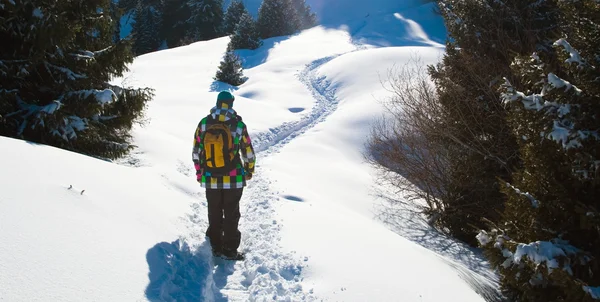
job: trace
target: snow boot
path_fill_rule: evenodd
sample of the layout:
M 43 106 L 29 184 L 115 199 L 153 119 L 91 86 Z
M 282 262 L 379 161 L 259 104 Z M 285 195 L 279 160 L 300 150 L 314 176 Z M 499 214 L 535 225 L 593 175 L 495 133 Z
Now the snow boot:
M 230 260 L 237 261 L 246 259 L 244 254 L 234 250 L 235 251 L 229 251 L 225 250 L 227 251 L 223 251 L 222 256 L 223 259 L 228 260 Z

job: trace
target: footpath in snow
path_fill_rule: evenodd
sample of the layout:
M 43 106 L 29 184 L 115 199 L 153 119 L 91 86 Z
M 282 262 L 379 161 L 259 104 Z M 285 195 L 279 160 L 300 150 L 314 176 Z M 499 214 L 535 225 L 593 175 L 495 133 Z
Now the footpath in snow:
M 293 74 L 298 82 L 304 85 L 303 98 L 312 98 L 312 108 L 302 111 L 300 117 L 252 134 L 258 160 L 256 175 L 246 189 L 242 202 L 241 231 L 243 235 L 242 248 L 248 255 L 244 262 L 213 261 L 204 234 L 206 227 L 206 206 L 202 192 L 189 193 L 198 200 L 189 216 L 189 233 L 176 242 L 158 244 L 149 254 L 159 255 L 152 271 L 168 273 L 155 275 L 149 290 L 164 301 L 181 296 L 193 298 L 200 293 L 206 301 L 308 301 L 322 299 L 349 301 L 379 300 L 390 301 L 400 297 L 407 301 L 439 301 L 451 295 L 462 301 L 493 301 L 498 299 L 495 274 L 487 273 L 486 264 L 478 254 L 428 228 L 422 219 L 409 210 L 379 223 L 373 213 L 372 171 L 358 160 L 362 135 L 368 132 L 368 121 L 379 111 L 371 93 L 382 90 L 376 75 L 397 60 L 407 61 L 416 54 L 424 56 L 433 62 L 439 58 L 441 49 L 420 47 L 400 47 L 384 49 L 359 49 L 315 59 Z M 262 76 L 261 82 L 269 84 L 268 72 L 259 72 L 260 64 L 249 72 Z M 299 36 L 276 45 L 282 56 L 287 42 L 291 49 Z M 272 56 L 264 64 L 271 69 L 279 69 L 273 62 L 283 62 Z M 265 115 L 247 108 L 238 110 L 244 116 Z M 409 234 L 420 231 L 431 237 L 429 242 Z M 359 66 L 355 72 L 345 71 L 345 66 Z M 243 86 L 237 94 L 249 95 Z M 294 106 L 292 102 L 282 101 L 284 107 Z M 398 218 L 410 220 L 399 226 Z M 376 62 L 364 60 L 373 57 L 381 58 Z M 189 169 L 183 173 L 192 177 L 193 171 Z M 251 84 L 248 89 L 258 94 Z M 346 178 L 359 180 L 346 182 Z

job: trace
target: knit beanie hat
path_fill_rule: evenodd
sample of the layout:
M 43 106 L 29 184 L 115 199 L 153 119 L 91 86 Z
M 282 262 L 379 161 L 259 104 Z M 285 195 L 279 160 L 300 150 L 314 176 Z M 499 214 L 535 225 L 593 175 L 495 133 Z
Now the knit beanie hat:
M 223 91 L 218 94 L 217 101 L 217 106 L 218 108 L 229 109 L 233 106 L 233 102 L 235 99 L 233 95 L 229 92 L 227 91 Z

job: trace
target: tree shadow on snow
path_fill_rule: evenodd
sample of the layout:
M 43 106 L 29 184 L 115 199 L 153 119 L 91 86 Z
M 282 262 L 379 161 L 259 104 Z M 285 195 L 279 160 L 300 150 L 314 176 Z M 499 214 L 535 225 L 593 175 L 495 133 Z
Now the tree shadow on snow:
M 395 9 L 390 8 L 382 10 L 380 5 L 365 6 L 361 16 L 355 14 L 348 21 L 340 22 L 339 11 L 339 1 L 324 1 L 311 8 L 323 20 L 334 20 L 320 24 L 325 28 L 340 29 L 347 31 L 355 43 L 372 45 L 378 47 L 405 46 L 443 46 L 447 38 L 447 31 L 443 19 L 440 15 L 434 0 L 411 1 L 406 4 L 399 2 Z
M 214 265 L 210 245 L 207 240 L 196 249 L 191 248 L 180 239 L 170 243 L 162 242 L 148 250 L 146 257 L 149 267 L 149 283 L 145 291 L 146 298 L 150 301 L 229 301 L 220 291 L 227 284 L 227 277 L 233 273 L 233 264 L 227 265 L 222 265 L 213 273 Z
M 263 40 L 263 45 L 255 50 L 248 50 L 244 49 L 240 50 L 236 50 L 236 54 L 238 54 L 242 60 L 243 68 L 246 69 L 250 69 L 266 62 L 272 50 L 280 43 L 296 35 L 275 37 Z
M 488 263 L 480 249 L 474 248 L 442 233 L 430 226 L 420 212 L 415 210 L 415 206 L 403 200 L 396 199 L 381 193 L 376 193 L 377 197 L 384 201 L 374 209 L 378 219 L 396 233 L 434 252 L 447 264 L 456 271 L 459 276 L 478 294 L 488 302 L 505 301 L 498 289 L 499 285 L 498 276 L 491 270 Z

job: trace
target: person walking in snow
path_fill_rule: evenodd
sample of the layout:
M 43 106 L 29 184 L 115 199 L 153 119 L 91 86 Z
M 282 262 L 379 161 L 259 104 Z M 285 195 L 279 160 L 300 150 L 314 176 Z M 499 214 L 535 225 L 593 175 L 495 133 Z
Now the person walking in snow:
M 218 94 L 216 106 L 211 109 L 209 114 L 200 121 L 194 135 L 193 160 L 196 170 L 197 180 L 206 191 L 209 225 L 206 234 L 210 241 L 214 256 L 221 257 L 231 260 L 244 260 L 244 255 L 237 250 L 241 240 L 241 234 L 238 229 L 238 225 L 240 217 L 239 203 L 247 180 L 251 179 L 254 172 L 255 160 L 254 152 L 246 126 L 242 119 L 232 107 L 235 99 L 233 95 L 225 90 Z

